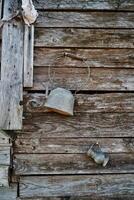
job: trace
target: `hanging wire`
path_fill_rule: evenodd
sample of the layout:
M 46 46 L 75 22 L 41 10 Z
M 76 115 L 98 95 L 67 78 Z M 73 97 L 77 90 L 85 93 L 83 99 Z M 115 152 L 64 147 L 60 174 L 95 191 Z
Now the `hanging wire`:
M 80 57 L 80 56 L 65 52 L 64 55 L 64 56 L 69 57 L 73 59 L 79 60 L 84 63 L 87 67 L 88 72 L 87 75 L 86 79 L 83 84 L 82 82 L 81 85 L 78 87 L 81 88 L 86 85 L 89 81 L 91 77 L 91 69 L 89 63 L 90 62 L 91 65 L 92 61 L 89 61 L 88 62 L 87 58 Z M 76 89 L 75 91 L 75 95 L 81 90 Z

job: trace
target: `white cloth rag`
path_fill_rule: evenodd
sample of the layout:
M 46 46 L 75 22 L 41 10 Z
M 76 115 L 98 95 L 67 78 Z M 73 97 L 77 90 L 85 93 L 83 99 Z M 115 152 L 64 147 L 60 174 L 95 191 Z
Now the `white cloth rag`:
M 33 4 L 32 0 L 22 0 L 22 5 L 23 13 L 22 11 L 24 21 L 25 23 L 26 24 L 30 26 L 30 24 L 33 24 L 36 20 L 38 16 L 38 13 Z

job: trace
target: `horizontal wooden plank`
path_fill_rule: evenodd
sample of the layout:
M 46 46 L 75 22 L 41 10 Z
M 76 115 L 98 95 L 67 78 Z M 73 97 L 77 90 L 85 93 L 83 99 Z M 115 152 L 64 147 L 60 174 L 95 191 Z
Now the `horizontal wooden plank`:
M 0 164 L 0 191 L 1 191 L 1 187 L 8 187 L 9 186 L 9 182 L 8 177 L 9 167 L 7 166 L 1 166 Z M 1 192 L 0 193 L 0 198 L 1 196 Z
M 130 197 L 134 195 L 134 174 L 125 174 L 127 175 L 120 174 L 122 175 L 94 175 L 86 176 L 88 175 L 78 176 L 52 176 L 40 177 L 42 176 L 34 177 L 21 177 L 20 186 L 20 197 L 46 197 L 51 196 L 49 197 L 56 196 L 87 196 L 89 195 L 95 197 L 93 198 L 100 197 L 105 197 L 106 199 L 112 197 L 117 198 L 115 199 L 122 198 L 126 199 L 125 198 L 130 196 Z
M 97 112 L 134 112 L 134 93 L 104 93 L 100 94 L 76 94 L 75 97 L 75 105 L 74 112 L 85 112 L 90 113 Z M 27 112 L 35 113 L 40 112 L 48 112 L 44 105 L 46 101 L 46 95 L 43 93 L 30 93 L 25 95 L 24 96 L 24 111 Z
M 106 198 L 104 197 L 97 197 L 93 198 L 95 197 L 88 195 L 90 196 L 79 197 L 81 196 L 72 196 L 58 197 L 41 197 L 37 198 L 39 197 L 25 198 L 17 198 L 17 200 L 67 200 L 69 197 L 69 200 L 79 200 L 77 199 L 82 200 L 89 200 L 90 197 L 90 200 L 106 200 Z M 125 197 L 125 200 L 133 200 L 133 196 L 127 196 L 129 197 Z M 107 200 L 117 200 L 116 196 L 115 198 L 113 197 L 112 197 L 108 197 Z M 118 200 L 124 200 L 124 197 L 118 197 Z
M 49 83 L 49 89 L 51 89 L 57 87 L 61 87 L 72 90 L 86 90 L 97 91 L 95 90 L 102 91 L 130 91 L 134 90 L 134 70 L 132 69 L 121 69 L 101 68 L 90 68 L 90 77 L 88 77 L 88 67 L 86 68 L 55 68 L 51 69 L 50 78 L 51 76 L 52 81 L 50 81 L 49 76 L 49 67 L 46 68 L 42 67 L 36 67 L 34 70 L 34 83 L 33 88 L 30 89 L 33 90 L 46 90 L 45 85 L 48 85 L 48 81 Z
M 89 138 L 98 137 L 133 137 L 134 129 L 134 113 L 82 113 L 77 113 L 75 116 L 71 117 L 65 117 L 59 114 L 52 113 L 40 114 L 42 113 L 32 114 L 26 114 L 25 112 L 25 116 L 24 123 L 22 131 L 18 131 L 17 137 L 20 138 L 33 138 L 62 137 L 76 137 L 74 138 L 81 137 L 91 137 Z
M 36 49 L 35 47 L 34 58 L 34 66 L 42 66 L 47 67 L 45 66 L 58 67 L 87 67 L 85 63 L 81 60 L 77 58 L 86 59 L 90 62 L 92 67 L 96 67 L 117 68 L 134 68 L 134 50 L 132 49 L 66 49 L 62 48 L 57 49 L 51 48 L 41 48 L 37 47 Z M 66 54 L 70 55 L 70 58 L 69 56 L 63 56 Z M 76 56 L 76 59 L 75 57 L 71 57 L 72 56 Z
M 10 151 L 10 147 L 6 147 L 0 146 L 0 165 L 10 165 L 10 156 L 11 152 Z
M 84 10 L 88 9 L 103 10 L 134 10 L 134 4 L 133 0 L 118 1 L 104 0 L 91 0 L 89 1 L 77 0 L 68 1 L 60 0 L 61 1 L 57 0 L 53 1 L 53 0 L 46 1 L 42 0 L 37 0 L 39 1 L 35 1 L 34 3 L 37 9 L 58 9 L 56 10 L 62 9 L 66 9 L 70 10 L 74 9 L 80 9 Z
M 85 154 L 16 154 L 15 153 L 13 163 L 14 161 L 14 173 L 17 175 L 23 175 L 54 174 L 93 174 L 97 173 L 101 174 L 110 173 L 134 173 L 134 154 L 110 154 L 110 160 L 106 167 L 99 166 L 89 157 Z
M 72 27 L 91 28 L 134 28 L 134 13 L 132 12 L 91 12 L 93 11 L 87 12 L 46 12 L 42 11 L 44 12 L 39 12 L 39 17 L 37 18 L 36 27 Z
M 109 153 L 134 153 L 134 138 L 42 138 L 38 137 L 40 138 L 33 138 L 29 139 L 25 138 L 19 138 L 15 141 L 14 148 L 14 153 L 28 153 L 33 154 L 38 153 L 36 154 L 45 153 L 62 153 L 67 154 L 67 153 L 71 154 L 80 153 L 86 154 L 91 145 L 97 142 L 101 145 L 102 150 Z
M 13 184 L 10 184 L 10 187 L 0 187 L 0 196 L 1 200 L 16 200 L 17 194 L 17 185 Z
M 46 47 L 72 47 L 76 47 L 83 48 L 81 47 L 90 48 L 134 48 L 134 31 L 132 28 L 131 30 L 117 29 L 112 30 L 110 29 L 92 29 L 64 28 L 36 28 L 35 31 L 35 46 Z

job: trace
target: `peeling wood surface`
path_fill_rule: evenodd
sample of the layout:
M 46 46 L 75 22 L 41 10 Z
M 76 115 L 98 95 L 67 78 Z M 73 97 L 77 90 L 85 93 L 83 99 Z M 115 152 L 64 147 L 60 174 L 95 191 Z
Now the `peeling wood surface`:
M 95 91 L 93 90 L 104 91 L 118 91 L 132 91 L 134 88 L 134 70 L 132 69 L 126 69 L 96 68 L 91 68 L 90 73 L 91 71 L 89 80 L 87 80 L 88 68 L 69 68 L 71 69 L 65 68 L 55 68 L 51 69 L 51 73 L 50 76 L 53 77 L 51 83 L 48 75 L 49 73 L 49 67 L 46 68 L 42 67 L 36 67 L 34 70 L 34 84 L 32 90 L 43 90 L 47 89 L 45 87 L 48 83 L 49 81 L 49 89 L 51 89 L 57 87 L 63 87 L 70 90 L 88 90 Z M 53 76 L 53 71 L 54 73 L 54 77 Z M 89 66 L 90 68 L 90 63 Z
M 129 30 L 121 29 L 94 29 L 66 28 L 40 28 L 36 28 L 35 31 L 35 46 L 44 47 L 65 47 L 63 48 L 70 47 L 75 47 L 82 48 L 80 47 L 91 48 L 134 48 L 134 39 L 133 34 L 134 36 L 134 31 L 133 29 Z
M 46 1 L 42 0 L 37 0 L 39 1 L 35 1 L 34 3 L 37 9 L 45 9 L 43 10 L 52 9 L 57 10 L 62 9 L 75 10 L 79 9 L 83 10 L 83 11 L 87 9 L 92 10 L 92 9 L 97 10 L 132 10 L 133 12 L 134 8 L 134 4 L 133 0 L 127 0 L 123 1 L 115 0 L 92 0 L 88 1 L 78 0 L 66 0 L 68 1 L 62 0 L 57 0 L 53 1 L 53 0 Z
M 13 184 L 11 184 L 10 187 L 0 187 L 0 196 L 1 200 L 16 200 L 17 194 L 17 185 Z
M 18 131 L 18 138 L 47 138 L 58 137 L 56 138 L 63 137 L 75 137 L 73 138 L 82 137 L 92 137 L 90 138 L 97 137 L 133 137 L 134 129 L 134 113 L 82 113 L 78 113 L 73 117 L 64 117 L 58 114 L 52 113 L 41 114 L 37 113 L 38 114 L 25 114 L 24 125 L 22 131 Z
M 134 173 L 134 158 L 133 154 L 110 154 L 110 160 L 106 167 L 105 168 L 94 163 L 94 161 L 90 158 L 86 154 L 43 154 L 45 155 L 39 154 L 16 154 L 14 157 L 14 173 L 17 175 L 24 175 L 53 174 L 83 174 L 94 174 L 121 173 Z
M 6 187 L 10 186 L 9 185 L 9 179 L 8 181 L 9 177 L 8 178 L 9 167 L 7 166 L 1 166 L 0 164 L 0 199 L 1 197 L 1 188 Z
M 18 138 L 15 142 L 14 149 L 14 153 L 19 154 L 21 153 L 25 155 L 28 154 L 33 154 L 33 157 L 36 156 L 38 157 L 39 154 L 66 154 L 86 154 L 92 144 L 96 143 L 96 140 L 100 145 L 101 147 L 104 152 L 113 153 L 134 153 L 134 138 L 86 138 L 79 137 L 75 138 L 68 138 L 64 137 L 58 138 L 46 138 L 43 137 L 39 138 Z M 49 157 L 52 158 L 52 155 Z M 18 157 L 21 159 L 21 156 Z M 22 160 L 26 158 L 24 156 L 24 158 Z M 45 159 L 43 159 L 44 161 L 45 163 Z
M 2 50 L 1 67 L 1 71 L 0 92 L 0 108 L 1 112 L 0 123 L 0 128 L 6 130 L 16 130 L 21 129 L 22 125 L 22 105 L 21 107 L 20 103 L 22 100 L 22 83 L 23 61 L 23 27 L 21 22 L 14 20 L 12 22 L 8 22 L 3 25 L 2 36 Z M 10 1 L 5 1 L 4 10 L 4 17 L 7 18 L 12 14 L 14 6 L 16 6 L 16 2 Z
M 134 50 L 132 49 L 74 49 L 69 49 L 64 48 L 60 49 L 48 48 L 41 48 L 37 47 L 36 49 L 35 47 L 34 58 L 34 66 L 41 66 L 45 67 L 49 66 L 54 67 L 87 67 L 84 62 L 78 59 L 72 58 L 63 55 L 66 53 L 82 58 L 87 59 L 91 65 L 92 67 L 96 67 L 117 68 L 134 68 Z
M 74 112 L 81 112 L 81 113 L 85 112 L 89 113 L 110 112 L 123 112 L 121 113 L 130 112 L 134 112 L 134 96 L 133 92 L 131 93 L 114 93 L 86 94 L 76 94 L 75 97 L 75 103 Z M 31 94 L 26 94 L 24 97 L 24 111 L 26 112 L 33 113 L 38 113 L 36 112 L 44 113 L 49 111 L 45 108 L 46 97 L 45 93 L 29 93 Z
M 89 11 L 91 12 L 39 12 L 40 17 L 38 18 L 37 19 L 36 27 L 73 27 L 94 28 L 134 28 L 134 13 L 132 12 L 95 12 Z
M 38 176 L 38 180 L 37 177 L 22 177 L 20 181 L 20 197 L 44 197 L 69 196 L 88 196 L 86 195 L 94 196 L 94 198 L 104 197 L 107 198 L 113 197 L 118 199 L 119 198 L 126 198 L 129 196 L 134 195 L 134 175 L 132 174 L 128 174 L 124 175 L 123 174 L 119 175 L 95 175 L 89 176 L 85 175 L 81 176 L 48 176 L 44 177 Z

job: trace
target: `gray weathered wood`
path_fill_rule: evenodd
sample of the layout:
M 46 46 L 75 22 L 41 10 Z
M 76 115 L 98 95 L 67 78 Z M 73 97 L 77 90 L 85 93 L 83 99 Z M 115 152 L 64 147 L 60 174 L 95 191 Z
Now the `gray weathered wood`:
M 134 195 L 134 175 L 132 174 L 128 174 L 124 175 L 122 174 L 120 175 L 94 175 L 86 176 L 88 175 L 78 176 L 48 176 L 44 177 L 38 176 L 38 178 L 36 177 L 21 177 L 20 184 L 20 197 L 43 197 L 70 196 L 85 196 L 89 195 L 94 197 L 95 198 L 104 197 L 107 199 L 111 197 L 113 197 L 117 199 L 120 198 L 126 198 Z
M 8 177 L 9 167 L 7 166 L 1 166 L 0 164 L 0 188 L 3 187 L 8 187 L 9 186 L 9 182 Z M 1 191 L 0 193 L 0 199 L 1 197 Z
M 74 112 L 85 112 L 89 113 L 96 112 L 96 113 L 103 112 L 134 112 L 134 94 L 132 93 L 103 93 L 101 94 L 76 94 L 75 97 L 75 103 Z M 48 112 L 44 105 L 46 101 L 46 95 L 42 93 L 32 93 L 24 95 L 24 111 L 27 112 L 34 113 L 41 112 L 39 113 Z
M 14 153 L 20 153 L 31 154 L 36 153 L 40 154 L 45 153 L 43 154 L 50 153 L 54 153 L 75 154 L 77 153 L 86 154 L 91 145 L 97 142 L 99 143 L 103 151 L 110 153 L 134 153 L 134 138 L 87 138 L 65 138 L 46 138 L 42 137 L 44 138 L 18 138 L 15 142 L 14 149 Z
M 55 29 L 53 28 L 36 28 L 35 31 L 35 46 L 48 47 L 77 47 L 81 48 L 79 47 L 93 48 L 91 47 L 100 48 L 134 48 L 134 39 L 133 34 L 134 36 L 134 30 L 130 29 L 131 30 L 118 29 L 114 30 L 108 29 L 84 29 L 64 28 Z
M 9 135 L 8 137 L 6 133 L 5 135 L 5 132 L 0 130 L 0 146 L 10 146 L 11 145 Z
M 0 146 L 0 165 L 10 165 L 11 156 L 10 147 L 8 147 Z
M 34 25 L 31 25 L 29 28 L 28 25 L 25 25 L 24 36 L 24 87 L 32 87 L 33 85 L 33 56 L 34 48 L 33 50 L 34 46 Z
M 45 85 L 47 85 L 49 81 L 49 89 L 52 89 L 56 87 L 62 87 L 71 90 L 86 90 L 97 91 L 95 90 L 102 91 L 132 91 L 134 90 L 134 71 L 133 69 L 129 69 L 101 68 L 90 68 L 90 78 L 87 81 L 88 71 L 88 67 L 86 68 L 56 68 L 51 69 L 51 76 L 53 81 L 50 81 L 48 74 L 49 74 L 49 67 L 35 67 L 34 70 L 34 85 L 32 89 L 30 90 L 37 90 L 35 91 L 42 90 L 46 90 Z M 91 64 L 89 61 L 89 68 Z M 54 71 L 54 76 L 53 74 Z
M 36 27 L 74 27 L 93 28 L 134 28 L 134 13 L 132 12 L 95 12 L 89 11 L 91 12 L 39 12 L 39 17 L 37 18 Z
M 69 199 L 70 200 L 79 200 L 77 199 L 82 200 L 89 200 L 90 197 L 90 200 L 106 200 L 106 198 L 104 197 L 95 197 L 94 199 L 94 196 L 90 196 L 90 195 L 88 196 L 82 196 L 84 197 L 76 196 L 71 196 L 57 197 L 35 197 L 34 200 L 67 200 L 68 197 Z M 33 200 L 33 198 L 17 198 L 17 200 Z M 125 197 L 125 200 L 133 200 L 133 196 L 127 196 L 129 197 Z M 113 197 L 112 197 L 108 197 L 107 200 L 117 200 L 116 196 L 115 198 Z M 119 197 L 118 200 L 124 200 L 124 197 Z
M 2 17 L 2 13 L 3 11 L 2 10 L 3 0 L 0 0 L 0 20 Z
M 0 122 L 0 129 L 10 130 L 17 129 L 21 129 L 22 127 L 22 105 L 21 107 L 20 103 L 22 100 L 22 88 L 23 90 L 22 83 L 23 61 L 23 29 L 22 22 L 14 20 L 12 22 L 8 22 L 4 24 L 2 32 L 2 49 L 1 70 L 0 92 L 1 99 L 0 97 L 0 109 L 1 113 Z M 16 1 L 13 1 L 5 0 L 4 13 L 4 17 L 7 18 L 13 11 L 14 6 L 16 6 Z
M 0 187 L 0 196 L 1 200 L 16 200 L 17 194 L 17 185 L 13 184 L 10 184 L 10 187 L 6 188 L 8 187 Z
M 14 173 L 17 175 L 36 175 L 40 174 L 44 175 L 51 174 L 55 175 L 56 174 L 93 174 L 118 173 L 134 173 L 134 155 L 132 154 L 110 154 L 110 160 L 105 168 L 103 166 L 99 166 L 89 157 L 85 154 L 16 154 L 15 153 L 13 163 L 14 161 Z
M 48 67 L 46 66 L 57 67 L 87 67 L 84 62 L 83 62 L 79 59 L 64 56 L 65 53 L 68 53 L 70 55 L 74 55 L 74 56 L 86 59 L 89 61 L 92 61 L 92 67 L 120 68 L 134 68 L 134 50 L 132 49 L 68 49 L 62 48 L 58 49 L 52 48 L 41 48 L 37 47 L 36 49 L 35 47 L 34 60 L 34 66 L 41 66 Z
M 49 113 L 43 114 L 35 113 L 35 115 L 33 114 L 25 114 L 24 125 L 22 131 L 19 131 L 17 137 L 20 138 L 42 138 L 67 137 L 65 138 L 72 137 L 76 138 L 79 137 L 91 137 L 89 138 L 98 137 L 133 137 L 134 129 L 134 113 L 78 113 L 74 115 L 76 116 L 70 117 L 64 117 L 58 114 L 53 113 Z
M 56 1 L 50 0 L 49 1 L 39 0 L 37 1 L 35 0 L 34 3 L 37 9 L 45 9 L 43 10 L 52 9 L 58 9 L 56 10 L 62 9 L 75 10 L 79 9 L 86 10 L 86 9 L 93 10 L 91 9 L 98 10 L 132 10 L 133 12 L 134 8 L 134 4 L 133 0 L 127 0 L 123 1 L 117 0 L 92 0 L 88 1 L 78 0 L 67 0 L 69 1 L 61 0 L 54 0 Z

